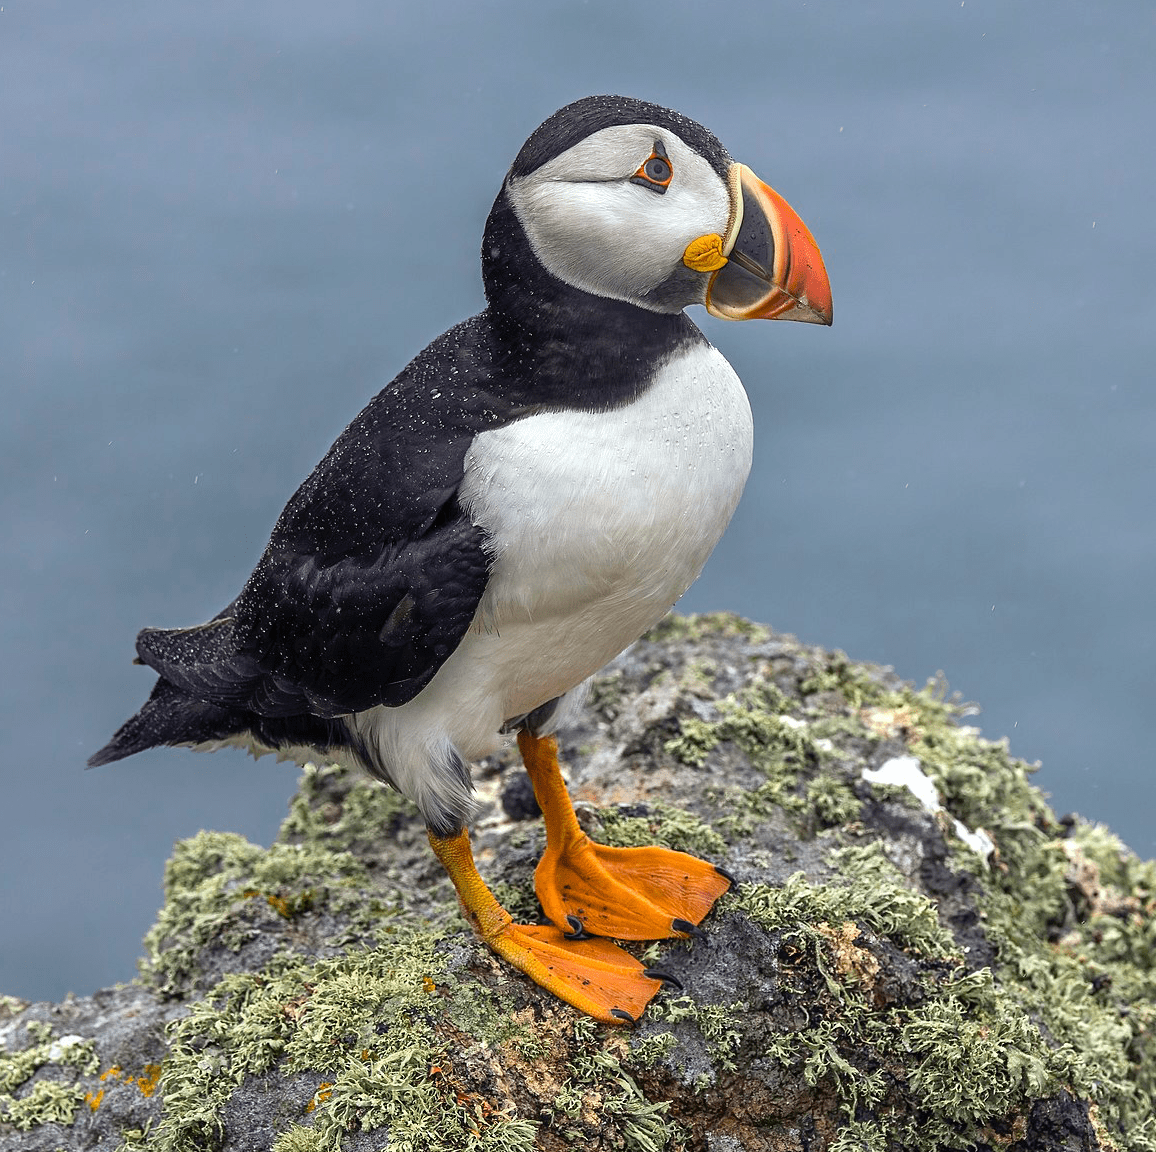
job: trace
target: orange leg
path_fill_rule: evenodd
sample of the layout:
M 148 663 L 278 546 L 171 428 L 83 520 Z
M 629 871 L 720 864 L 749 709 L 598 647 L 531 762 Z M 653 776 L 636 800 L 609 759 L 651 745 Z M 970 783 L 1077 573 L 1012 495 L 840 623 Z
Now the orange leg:
M 579 826 L 558 765 L 556 740 L 552 737 L 540 738 L 523 729 L 518 736 L 519 748 L 545 818 L 547 846 L 535 874 L 535 890 L 547 916 L 559 928 L 566 926 L 575 934 L 587 933 L 627 940 L 648 940 L 690 935 L 730 884 L 730 880 L 712 865 L 687 854 L 659 847 L 615 848 L 592 843 Z
M 466 830 L 445 839 L 429 835 L 431 846 L 453 881 L 466 918 L 481 938 L 496 952 L 552 994 L 605 1023 L 634 1023 L 661 986 L 661 979 L 650 976 L 642 964 L 620 948 L 603 939 L 570 940 L 554 926 L 530 926 L 514 924 L 510 915 L 497 901 L 476 870 Z

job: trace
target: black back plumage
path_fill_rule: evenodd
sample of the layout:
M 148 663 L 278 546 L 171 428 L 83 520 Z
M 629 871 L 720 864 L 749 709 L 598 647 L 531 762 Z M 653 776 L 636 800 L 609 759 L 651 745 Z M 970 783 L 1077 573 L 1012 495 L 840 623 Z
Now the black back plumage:
M 627 403 L 643 390 L 661 361 L 703 336 L 683 313 L 663 314 L 585 293 L 558 280 L 536 259 L 503 187 L 487 220 L 481 253 L 487 310 L 453 328 L 429 345 L 357 416 L 286 505 L 258 565 L 233 604 L 207 625 L 177 630 L 145 629 L 137 639 L 138 659 L 161 674 L 149 702 L 89 762 L 104 764 L 158 744 L 197 744 L 246 735 L 265 747 L 355 748 L 355 738 L 338 717 L 378 705 L 399 706 L 422 691 L 464 636 L 484 592 L 489 572 L 487 540 L 457 501 L 469 447 L 476 435 L 544 409 L 600 410 Z M 612 124 L 644 122 L 670 127 L 724 171 L 730 157 L 705 129 L 664 108 L 619 97 L 592 97 L 557 112 L 530 137 L 511 169 L 512 177 L 532 170 L 591 132 Z

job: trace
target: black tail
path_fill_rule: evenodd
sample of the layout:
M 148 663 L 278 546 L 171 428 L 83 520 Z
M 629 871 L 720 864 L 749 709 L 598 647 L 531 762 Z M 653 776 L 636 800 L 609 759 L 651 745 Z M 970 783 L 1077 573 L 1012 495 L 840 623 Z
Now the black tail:
M 254 745 L 274 751 L 301 747 L 314 749 L 320 757 L 341 750 L 350 750 L 364 763 L 369 763 L 369 753 L 357 736 L 341 718 L 316 716 L 307 712 L 290 715 L 265 716 L 244 708 L 223 706 L 197 700 L 161 676 L 144 706 L 117 731 L 109 742 L 86 761 L 89 767 L 98 767 L 156 746 L 188 746 L 227 740 L 234 737 L 247 737 Z
M 194 699 L 162 677 L 157 682 L 149 698 L 139 712 L 123 724 L 110 741 L 87 761 L 89 767 L 97 767 L 157 746 L 179 746 L 221 740 L 243 733 L 251 727 L 245 712 L 202 702 Z

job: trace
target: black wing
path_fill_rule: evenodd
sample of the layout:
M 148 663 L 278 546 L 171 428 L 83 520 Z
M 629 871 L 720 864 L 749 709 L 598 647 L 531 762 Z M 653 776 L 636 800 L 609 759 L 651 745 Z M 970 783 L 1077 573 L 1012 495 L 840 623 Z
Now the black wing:
M 455 327 L 428 347 L 354 420 L 286 506 L 262 558 L 236 601 L 215 620 L 192 630 L 144 630 L 137 639 L 138 657 L 178 688 L 201 701 L 271 717 L 306 713 L 324 717 L 407 702 L 425 687 L 465 634 L 487 584 L 489 567 L 485 535 L 460 508 L 457 497 L 470 444 L 479 431 L 507 422 L 518 414 L 490 388 L 491 344 L 485 314 Z

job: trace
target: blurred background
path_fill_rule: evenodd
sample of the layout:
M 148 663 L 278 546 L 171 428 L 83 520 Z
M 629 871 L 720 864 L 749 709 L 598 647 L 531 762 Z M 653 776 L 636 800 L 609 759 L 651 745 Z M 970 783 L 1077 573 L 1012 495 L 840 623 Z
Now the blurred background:
M 295 768 L 236 755 L 159 751 L 86 774 L 83 762 L 144 699 L 153 675 L 130 664 L 137 628 L 198 623 L 231 600 L 251 568 L 283 503 L 351 417 L 432 337 L 482 306 L 477 252 L 484 220 L 508 165 L 527 134 L 556 107 L 591 92 L 623 92 L 667 104 L 703 122 L 797 208 L 821 244 L 834 289 L 835 327 L 723 323 L 695 316 L 747 383 L 757 423 L 756 465 L 737 518 L 683 609 L 731 609 L 921 682 L 938 672 L 984 710 L 976 722 L 1032 762 L 1057 808 L 1108 823 L 1142 856 L 1156 849 L 1151 721 L 1156 410 L 1154 390 L 1156 10 L 1145 0 L 1097 6 L 1060 0 L 967 0 L 655 2 L 382 4 L 379 0 L 211 0 L 172 4 L 6 0 L 0 11 L 0 537 L 4 542 L 0 727 L 5 743 L 0 831 L 0 992 L 51 1000 L 131 978 L 173 841 L 206 826 L 270 842 L 295 784 Z

